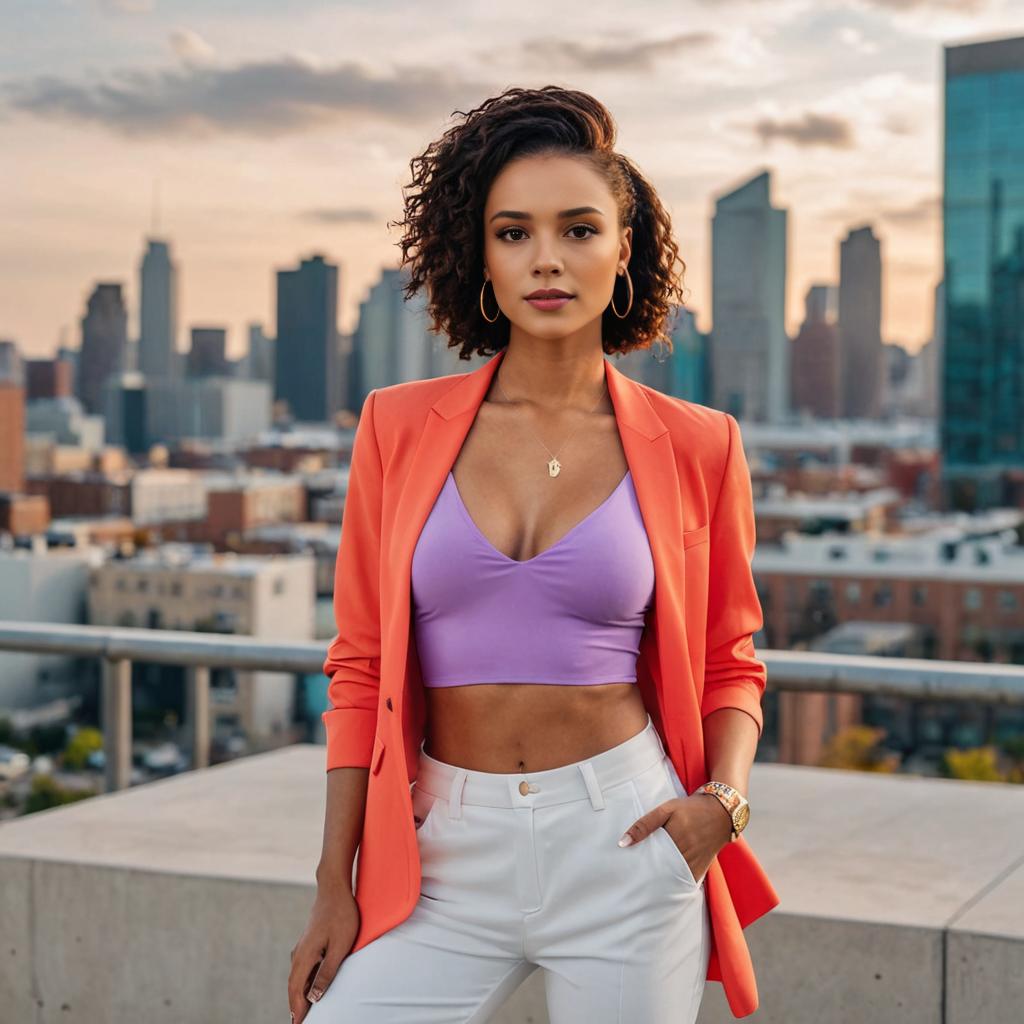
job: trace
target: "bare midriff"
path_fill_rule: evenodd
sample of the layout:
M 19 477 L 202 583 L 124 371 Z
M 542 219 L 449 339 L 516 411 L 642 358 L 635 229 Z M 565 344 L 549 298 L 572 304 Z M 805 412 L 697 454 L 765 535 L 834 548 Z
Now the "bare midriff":
M 646 726 L 647 712 L 638 686 L 634 681 L 591 685 L 492 683 L 426 689 L 427 717 L 425 752 L 436 759 L 472 771 L 507 773 L 548 770 L 587 759 L 638 734 Z

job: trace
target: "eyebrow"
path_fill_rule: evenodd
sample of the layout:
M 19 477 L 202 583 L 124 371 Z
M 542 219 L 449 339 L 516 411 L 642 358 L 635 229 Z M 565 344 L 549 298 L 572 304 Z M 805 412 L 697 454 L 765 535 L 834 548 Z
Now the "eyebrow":
M 560 218 L 565 218 L 578 216 L 589 213 L 603 215 L 602 211 L 595 207 L 589 206 L 583 206 L 561 211 L 556 215 Z M 527 220 L 532 220 L 532 216 L 528 212 L 511 210 L 502 210 L 495 213 L 490 219 L 490 221 L 503 217 L 514 219 Z

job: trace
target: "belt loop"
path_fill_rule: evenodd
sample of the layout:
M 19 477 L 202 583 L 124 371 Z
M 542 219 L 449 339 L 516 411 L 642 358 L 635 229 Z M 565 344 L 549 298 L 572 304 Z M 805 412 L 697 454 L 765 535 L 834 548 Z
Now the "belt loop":
M 580 771 L 582 775 L 594 810 L 599 810 L 605 808 L 605 800 L 592 765 L 590 761 L 584 761 L 578 765 Z
M 453 776 L 449 796 L 449 818 L 461 818 L 462 798 L 462 794 L 467 775 L 464 769 L 458 768 Z

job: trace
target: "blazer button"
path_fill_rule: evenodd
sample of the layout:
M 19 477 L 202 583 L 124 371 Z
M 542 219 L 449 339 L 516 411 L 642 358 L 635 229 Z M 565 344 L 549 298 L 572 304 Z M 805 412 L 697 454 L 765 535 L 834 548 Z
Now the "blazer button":
M 386 705 L 389 711 L 393 710 L 392 704 L 392 700 L 389 696 L 387 699 L 386 697 Z

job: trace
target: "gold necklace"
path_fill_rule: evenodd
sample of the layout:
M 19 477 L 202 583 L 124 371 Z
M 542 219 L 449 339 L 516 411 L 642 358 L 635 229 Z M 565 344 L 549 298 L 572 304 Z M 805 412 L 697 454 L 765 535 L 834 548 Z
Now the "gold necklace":
M 542 446 L 544 446 L 552 457 L 547 464 L 550 478 L 557 477 L 561 469 L 561 464 L 558 459 L 556 454 L 550 450 L 534 430 L 535 435 Z M 500 380 L 496 374 L 495 381 L 506 402 L 511 402 L 501 385 Z M 607 390 L 607 381 L 605 378 L 605 388 L 597 403 L 590 411 L 592 413 L 596 409 L 603 399 Z M 564 447 L 579 428 L 578 426 L 563 443 L 560 449 Z

